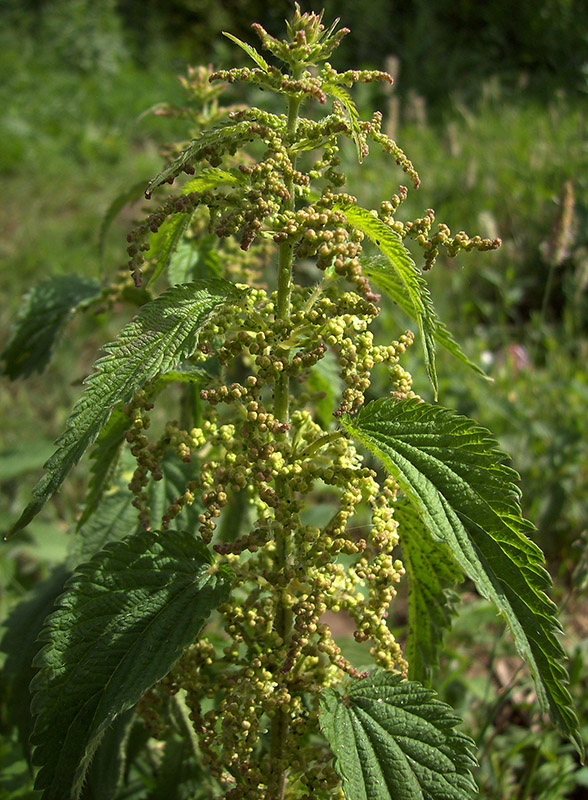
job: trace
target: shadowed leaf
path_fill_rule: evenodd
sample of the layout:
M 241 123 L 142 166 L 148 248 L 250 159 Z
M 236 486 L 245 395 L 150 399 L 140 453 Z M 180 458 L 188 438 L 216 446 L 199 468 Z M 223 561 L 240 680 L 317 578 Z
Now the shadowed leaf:
M 452 588 L 462 580 L 463 575 L 452 556 L 448 547 L 431 539 L 417 511 L 410 502 L 397 502 L 394 507 L 394 516 L 399 525 L 400 541 L 402 548 L 402 559 L 407 573 L 409 590 L 408 623 L 408 640 L 404 653 L 409 665 L 408 678 L 428 683 L 437 664 L 444 631 L 451 627 L 451 619 L 458 598 Z
M 43 791 L 43 800 L 64 800 L 78 797 L 92 757 L 105 732 L 118 716 L 134 706 L 144 692 L 166 675 L 187 646 L 193 642 L 211 611 L 227 599 L 231 576 L 226 567 L 215 568 L 209 551 L 189 533 L 174 531 L 164 533 L 144 531 L 121 541 L 109 544 L 88 563 L 81 565 L 68 583 L 41 635 L 44 646 L 34 662 L 39 671 L 31 686 L 34 693 L 32 708 L 36 721 L 32 739 L 35 763 L 40 766 L 35 786 Z
M 3 372 L 11 379 L 28 376 L 35 372 L 42 372 L 49 362 L 54 347 L 67 322 L 81 307 L 101 297 L 101 284 L 95 280 L 81 275 L 68 275 L 66 276 L 55 276 L 34 286 L 24 297 L 11 338 L 0 356 L 0 361 L 4 362 Z

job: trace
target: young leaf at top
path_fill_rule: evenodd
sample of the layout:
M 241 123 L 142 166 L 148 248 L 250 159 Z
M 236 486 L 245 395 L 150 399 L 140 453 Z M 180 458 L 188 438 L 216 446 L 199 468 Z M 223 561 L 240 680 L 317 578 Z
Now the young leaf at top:
M 57 610 L 50 616 L 41 635 L 44 646 L 34 662 L 39 671 L 31 686 L 34 693 L 32 711 L 37 718 L 32 738 L 34 762 L 41 767 L 34 787 L 43 790 L 42 800 L 64 800 L 78 797 L 93 755 L 104 733 L 118 716 L 135 705 L 143 693 L 166 675 L 187 646 L 194 641 L 211 611 L 228 598 L 231 576 L 226 567 L 214 568 L 211 553 L 188 532 L 142 532 L 119 542 L 109 544 L 89 562 L 80 566 L 58 602 Z
M 227 303 L 237 301 L 245 291 L 222 279 L 212 279 L 173 287 L 150 303 L 142 307 L 138 315 L 122 329 L 117 339 L 105 346 L 106 355 L 95 363 L 95 371 L 86 381 L 86 390 L 74 408 L 64 432 L 57 441 L 57 450 L 45 465 L 46 473 L 33 491 L 33 498 L 11 530 L 10 534 L 24 528 L 39 511 L 54 491 L 59 488 L 72 466 L 76 464 L 108 419 L 113 408 L 121 402 L 127 402 L 137 390 L 160 373 L 173 369 L 195 351 L 201 327 Z
M 560 662 L 565 654 L 556 636 L 561 630 L 555 614 L 556 608 L 545 593 L 551 580 L 543 565 L 543 553 L 528 537 L 534 526 L 521 516 L 516 472 L 503 463 L 505 457 L 490 433 L 471 420 L 449 410 L 418 401 L 382 399 L 368 404 L 356 417 L 341 420 L 345 429 L 381 460 L 419 511 L 425 525 L 434 540 L 445 543 L 463 572 L 474 581 L 480 593 L 495 604 L 508 623 L 519 652 L 528 664 L 534 679 L 540 704 L 583 754 L 582 741 L 578 732 L 578 722 L 567 686 L 567 672 Z
M 261 69 L 267 73 L 270 71 L 270 66 L 254 47 L 242 41 L 230 33 L 223 31 L 223 35 L 232 41 L 244 50 Z
M 211 147 L 221 148 L 226 147 L 237 148 L 252 139 L 251 121 L 237 122 L 228 120 L 202 133 L 189 144 L 182 152 L 149 183 L 145 191 L 145 197 L 150 198 L 155 189 L 164 183 L 171 181 L 181 173 L 185 167 L 189 167 L 204 157 Z M 193 184 L 193 188 L 187 190 L 194 191 L 212 187 Z M 198 176 L 192 180 L 198 182 Z M 231 173 L 224 173 L 232 175 L 236 177 Z
M 60 334 L 68 321 L 81 307 L 101 297 L 101 286 L 99 282 L 87 277 L 73 274 L 54 276 L 34 286 L 24 297 L 19 311 L 15 329 L 11 338 L 0 356 L 0 361 L 4 362 L 3 372 L 11 379 L 32 375 L 33 371 L 42 372 L 48 363 L 54 346 Z
M 343 782 L 343 789 L 348 800 L 470 800 L 476 790 L 470 771 L 477 764 L 472 754 L 473 742 L 454 728 L 461 721 L 447 705 L 438 700 L 432 691 L 415 682 L 403 680 L 401 675 L 378 669 L 365 679 L 351 681 L 342 693 L 334 689 L 327 689 L 320 697 L 319 726 L 334 754 L 336 770 Z
M 351 135 L 356 147 L 359 163 L 362 163 L 363 159 L 368 153 L 366 138 L 359 126 L 360 117 L 356 106 L 348 92 L 342 87 L 332 83 L 322 83 L 322 89 L 329 94 L 337 99 L 341 105 L 351 129 Z
M 394 514 L 401 533 L 402 559 L 407 573 L 409 591 L 408 606 L 408 639 L 405 651 L 405 657 L 409 665 L 408 678 L 428 684 L 437 663 L 444 632 L 451 626 L 451 619 L 458 598 L 453 589 L 463 576 L 448 547 L 441 542 L 433 541 L 426 531 L 423 522 L 414 506 L 406 500 L 395 503 Z
M 407 295 L 403 284 L 397 272 L 391 268 L 391 261 L 383 255 L 360 258 L 363 275 L 367 277 L 409 316 L 414 320 L 418 321 L 415 307 Z M 437 343 L 447 349 L 451 354 L 478 374 L 488 380 L 494 380 L 477 365 L 468 358 L 443 322 L 436 316 L 427 284 L 424 280 L 420 277 L 423 301 L 429 310 L 429 315 L 436 321 L 433 334 Z
M 438 390 L 438 383 L 435 360 L 435 335 L 437 324 L 434 310 L 428 288 L 410 254 L 403 244 L 399 235 L 381 220 L 365 209 L 354 205 L 338 205 L 337 208 L 344 212 L 349 223 L 368 236 L 386 257 L 400 280 L 411 304 L 420 330 L 425 360 L 425 366 L 437 400 Z

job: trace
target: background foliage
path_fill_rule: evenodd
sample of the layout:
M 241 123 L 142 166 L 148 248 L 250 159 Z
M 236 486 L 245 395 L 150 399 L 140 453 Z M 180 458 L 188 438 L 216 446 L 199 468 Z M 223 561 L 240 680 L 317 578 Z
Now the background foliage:
M 425 209 L 408 205 L 427 202 L 453 226 L 504 239 L 499 253 L 439 263 L 429 277 L 440 316 L 495 380 L 491 386 L 439 357 L 440 396 L 445 404 L 482 421 L 496 433 L 522 475 L 524 514 L 534 520 L 556 581 L 556 602 L 565 605 L 574 694 L 581 717 L 588 700 L 585 539 L 588 510 L 588 468 L 586 288 L 588 284 L 588 161 L 586 106 L 588 83 L 588 6 L 581 0 L 544 0 L 534 3 L 373 0 L 368 6 L 348 0 L 327 0 L 326 16 L 338 16 L 354 33 L 342 45 L 336 66 L 391 67 L 397 76 L 397 87 L 389 94 L 368 87 L 358 99 L 363 116 L 383 106 L 389 128 L 407 148 L 427 188 L 426 200 L 411 194 L 405 213 L 415 216 Z M 184 98 L 177 76 L 190 63 L 226 63 L 227 42 L 219 33 L 228 29 L 250 42 L 249 19 L 276 31 L 292 5 L 282 0 L 270 5 L 250 0 L 172 0 L 164 4 L 149 0 L 6 0 L 0 11 L 0 172 L 2 177 L 0 337 L 5 340 L 22 294 L 38 279 L 72 271 L 94 279 L 100 275 L 97 241 L 100 218 L 119 191 L 159 170 L 161 144 L 188 135 L 182 122 L 143 112 L 164 102 L 183 104 Z M 441 664 L 439 691 L 464 717 L 488 757 L 477 777 L 484 798 L 581 798 L 588 785 L 588 774 L 556 732 L 544 737 L 536 724 L 539 715 L 528 677 L 510 667 L 512 655 L 492 612 L 472 595 L 472 602 L 459 617 Z M 12 384 L 5 377 L 0 394 L 0 506 L 4 528 L 13 522 L 60 430 L 98 346 L 109 338 L 110 324 L 101 313 L 76 319 L 47 374 Z M 76 513 L 83 466 L 37 522 L 0 552 L 0 619 L 65 554 L 65 529 Z M 32 798 L 19 744 L 10 732 L 5 702 L 1 707 L 0 798 Z M 375 154 L 362 165 L 363 207 L 397 190 L 396 175 L 384 173 Z M 112 275 L 124 257 L 124 235 L 133 217 L 132 205 L 114 222 L 106 244 L 105 269 Z M 395 308 L 389 307 L 390 331 L 396 330 Z M 113 328 L 129 316 L 121 310 Z M 345 169 L 353 171 L 353 150 Z M 82 350 L 68 340 L 86 341 Z

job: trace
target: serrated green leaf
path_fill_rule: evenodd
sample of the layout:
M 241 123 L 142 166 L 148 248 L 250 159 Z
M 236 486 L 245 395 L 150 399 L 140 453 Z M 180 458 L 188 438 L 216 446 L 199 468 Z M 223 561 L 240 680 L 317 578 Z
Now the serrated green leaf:
M 516 472 L 503 463 L 505 457 L 488 431 L 467 418 L 445 409 L 415 400 L 383 400 L 369 403 L 356 417 L 342 420 L 344 428 L 380 459 L 418 510 L 433 539 L 446 544 L 464 573 L 474 581 L 480 593 L 495 604 L 508 623 L 518 650 L 528 664 L 534 679 L 540 704 L 565 733 L 572 738 L 581 754 L 583 747 L 567 684 L 567 672 L 561 663 L 564 653 L 556 635 L 562 631 L 555 615 L 556 608 L 545 593 L 551 580 L 543 565 L 543 553 L 528 537 L 534 526 L 521 516 Z
M 31 696 L 29 690 L 29 685 L 35 673 L 31 663 L 41 647 L 38 641 L 39 634 L 48 615 L 52 610 L 56 599 L 61 595 L 70 572 L 65 567 L 59 567 L 44 580 L 38 583 L 19 604 L 14 607 L 8 617 L 4 622 L 5 630 L 0 646 L 0 651 L 7 655 L 2 671 L 8 685 L 7 712 L 7 721 L 17 728 L 20 742 L 26 755 L 29 755 L 29 739 L 33 726 L 33 719 L 30 710 Z
M 436 346 L 435 347 L 436 318 L 429 291 L 421 273 L 399 235 L 381 220 L 365 209 L 354 205 L 337 204 L 334 206 L 344 212 L 349 223 L 369 237 L 385 256 L 399 278 L 414 312 L 420 331 L 427 373 L 433 387 L 436 400 L 438 393 L 438 383 L 435 360 Z
M 68 561 L 72 568 L 89 560 L 108 543 L 122 539 L 137 529 L 138 515 L 137 509 L 131 504 L 135 497 L 127 487 L 121 487 L 103 496 L 94 511 L 87 520 L 76 532 L 70 543 Z
M 180 241 L 171 258 L 168 269 L 168 278 L 170 285 L 185 283 L 198 279 L 206 279 L 214 277 L 222 277 L 222 265 L 220 256 L 216 246 L 219 239 L 213 234 L 201 236 L 197 239 L 184 239 Z
M 43 791 L 42 800 L 61 800 L 78 797 L 94 752 L 106 730 L 117 717 L 135 704 L 144 692 L 166 675 L 187 646 L 193 642 L 211 611 L 228 597 L 231 577 L 226 567 L 214 568 L 211 553 L 191 534 L 174 530 L 163 533 L 149 531 L 108 545 L 89 562 L 79 567 L 59 601 L 57 610 L 50 616 L 41 635 L 44 646 L 34 664 L 40 669 L 31 686 L 34 693 L 32 708 L 36 721 L 32 739 L 35 763 L 41 766 L 34 786 Z
M 97 437 L 91 456 L 93 463 L 91 469 L 91 476 L 86 499 L 82 513 L 77 525 L 78 531 L 82 528 L 94 512 L 104 493 L 111 483 L 118 464 L 125 433 L 131 425 L 131 419 L 121 408 L 117 408 L 113 412 Z
M 106 236 L 112 223 L 124 206 L 141 198 L 144 194 L 145 188 L 147 184 L 147 180 L 142 180 L 132 185 L 116 197 L 109 206 L 104 215 L 99 232 L 98 247 L 100 262 L 104 264 L 104 259 L 106 243 Z
M 179 243 L 182 239 L 191 221 L 192 213 L 179 212 L 166 219 L 156 233 L 152 234 L 149 240 L 149 258 L 155 260 L 153 271 L 145 285 L 147 289 L 154 283 L 162 272 L 168 268 L 173 254 Z
M 101 297 L 101 284 L 96 280 L 80 275 L 60 275 L 51 278 L 36 285 L 24 296 L 11 339 L 0 356 L 0 361 L 4 362 L 3 371 L 11 379 L 23 376 L 28 376 L 35 371 L 41 373 L 49 362 L 52 351 L 63 329 L 68 321 L 80 308 Z
M 457 596 L 452 588 L 464 577 L 448 547 L 440 542 L 432 541 L 418 513 L 412 504 L 400 501 L 394 505 L 394 516 L 399 525 L 400 542 L 402 547 L 402 559 L 407 573 L 409 590 L 408 607 L 408 639 L 404 654 L 409 664 L 408 679 L 429 683 L 434 668 L 438 663 L 439 649 L 442 643 L 443 634 L 451 625 L 451 617 L 455 610 Z
M 181 190 L 182 194 L 188 194 L 192 192 L 208 190 L 223 185 L 241 186 L 246 185 L 247 181 L 245 175 L 237 170 L 233 171 L 226 170 L 214 167 L 209 167 L 201 170 L 199 174 L 189 180 L 182 186 Z
M 269 73 L 270 66 L 254 47 L 242 41 L 230 33 L 223 31 L 223 35 L 235 43 L 245 51 L 250 57 L 264 72 Z
M 322 83 L 322 89 L 337 99 L 343 108 L 348 122 L 351 128 L 351 132 L 352 138 L 356 147 L 359 163 L 362 163 L 363 159 L 367 154 L 366 137 L 362 132 L 359 125 L 360 117 L 356 106 L 349 93 L 343 87 L 330 83 Z
M 113 724 L 108 728 L 100 742 L 85 779 L 80 800 L 111 800 L 117 797 L 117 793 L 124 776 L 126 761 L 126 746 L 135 717 L 135 709 L 129 709 L 115 719 Z
M 33 498 L 11 530 L 11 534 L 24 528 L 39 511 L 54 491 L 58 489 L 72 466 L 76 464 L 108 419 L 115 406 L 122 402 L 128 402 L 136 391 L 160 373 L 173 369 L 195 351 L 201 327 L 228 302 L 237 301 L 246 290 L 239 289 L 229 282 L 218 278 L 170 288 L 152 302 L 143 307 L 135 318 L 123 328 L 117 339 L 103 347 L 107 354 L 95 363 L 95 371 L 86 381 L 86 390 L 74 408 L 65 431 L 57 441 L 57 450 L 45 465 L 47 472 L 33 491 Z
M 413 304 L 405 292 L 404 286 L 396 272 L 390 268 L 390 260 L 383 256 L 373 256 L 360 259 L 363 274 L 367 277 L 395 303 L 412 319 L 418 322 L 418 318 Z M 426 282 L 421 277 L 423 297 L 429 309 L 429 316 L 435 320 L 433 335 L 437 343 L 447 349 L 451 354 L 478 374 L 488 380 L 494 380 L 484 372 L 485 371 L 469 359 L 461 349 L 446 326 L 436 315 Z
M 476 763 L 472 753 L 473 742 L 454 728 L 461 721 L 447 705 L 438 700 L 432 691 L 415 682 L 403 680 L 401 675 L 377 669 L 365 679 L 353 680 L 342 693 L 330 688 L 320 696 L 320 727 L 335 757 L 335 768 L 342 780 L 344 793 L 349 800 L 470 800 L 476 790 L 470 771 Z
M 210 152 L 209 148 L 223 149 L 229 147 L 238 147 L 248 141 L 253 139 L 255 134 L 251 131 L 252 121 L 248 120 L 237 122 L 228 120 L 202 133 L 195 139 L 163 170 L 148 184 L 145 194 L 147 198 L 151 197 L 154 190 L 164 183 L 174 179 L 187 167 L 202 159 Z M 231 175 L 235 177 L 232 173 L 225 173 Z M 191 189 L 190 192 L 198 189 Z

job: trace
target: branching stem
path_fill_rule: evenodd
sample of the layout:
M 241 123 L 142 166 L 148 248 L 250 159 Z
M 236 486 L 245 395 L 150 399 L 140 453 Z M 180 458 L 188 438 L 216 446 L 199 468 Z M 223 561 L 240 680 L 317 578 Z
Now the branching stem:
M 301 459 L 309 457 L 328 444 L 344 436 L 343 432 L 336 430 L 322 436 L 306 447 L 303 451 L 298 454 L 298 458 Z

